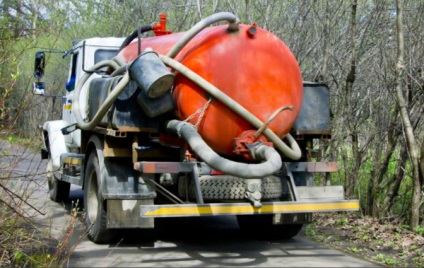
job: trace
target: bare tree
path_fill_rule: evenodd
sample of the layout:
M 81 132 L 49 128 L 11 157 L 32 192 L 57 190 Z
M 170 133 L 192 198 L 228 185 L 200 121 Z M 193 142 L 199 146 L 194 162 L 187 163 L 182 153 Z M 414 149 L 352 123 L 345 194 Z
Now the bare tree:
M 413 178 L 413 191 L 411 209 L 411 217 L 410 224 L 412 228 L 419 226 L 421 198 L 421 187 L 422 175 L 420 171 L 418 148 L 413 131 L 413 127 L 411 123 L 410 116 L 407 109 L 407 103 L 402 89 L 403 85 L 404 67 L 404 43 L 403 20 L 403 5 L 402 0 L 396 0 L 396 13 L 397 45 L 397 58 L 395 67 L 396 79 L 396 83 L 395 87 L 396 91 L 396 98 L 399 108 L 407 142 L 408 149 L 412 164 Z

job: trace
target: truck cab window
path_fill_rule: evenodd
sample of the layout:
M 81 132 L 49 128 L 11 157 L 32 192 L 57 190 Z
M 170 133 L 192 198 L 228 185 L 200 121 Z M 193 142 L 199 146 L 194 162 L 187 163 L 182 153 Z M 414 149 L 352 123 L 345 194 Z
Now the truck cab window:
M 95 64 L 105 60 L 109 60 L 116 56 L 118 52 L 118 50 L 112 50 L 100 49 L 96 51 L 94 56 Z M 107 69 L 107 67 L 104 67 L 97 71 L 99 73 L 105 73 Z
M 77 68 L 78 58 L 78 53 L 76 53 L 72 55 L 71 73 L 69 79 L 66 84 L 66 90 L 69 92 L 73 91 L 75 87 L 76 72 Z
M 105 60 L 109 60 L 113 58 L 113 57 L 117 55 L 118 51 L 119 50 L 110 50 L 100 49 L 96 51 L 94 56 L 95 58 L 95 64 L 99 63 L 100 62 Z

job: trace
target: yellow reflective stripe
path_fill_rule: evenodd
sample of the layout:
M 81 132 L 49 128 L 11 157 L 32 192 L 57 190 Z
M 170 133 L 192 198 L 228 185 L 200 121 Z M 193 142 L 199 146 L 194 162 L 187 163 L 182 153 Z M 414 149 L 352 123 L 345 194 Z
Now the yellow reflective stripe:
M 65 104 L 64 109 L 67 110 L 71 110 L 72 108 L 72 104 Z
M 307 204 L 303 203 L 299 204 L 279 204 L 263 205 L 261 208 L 257 209 L 250 205 L 231 205 L 225 206 L 203 205 L 199 205 L 175 207 L 161 207 L 155 210 L 151 211 L 145 213 L 145 216 L 154 216 L 185 215 L 199 215 L 240 214 L 263 213 L 279 213 L 302 212 L 336 211 L 353 210 L 359 210 L 359 205 L 358 201 L 351 201 L 353 202 L 317 203 L 313 203 Z
M 64 158 L 63 162 L 68 164 L 75 165 L 80 165 L 81 163 L 81 159 L 77 158 Z

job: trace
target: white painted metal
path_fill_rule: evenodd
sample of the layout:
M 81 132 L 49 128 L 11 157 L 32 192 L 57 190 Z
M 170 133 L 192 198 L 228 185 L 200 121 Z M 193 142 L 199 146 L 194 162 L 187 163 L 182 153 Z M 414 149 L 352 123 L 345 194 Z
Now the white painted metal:
M 48 134 L 50 142 L 50 148 L 48 148 L 51 153 L 53 160 L 53 165 L 55 168 L 59 168 L 60 160 L 60 154 L 71 152 L 75 152 L 81 145 L 81 130 L 77 130 L 67 135 L 63 135 L 60 131 L 60 129 L 75 123 L 76 121 L 72 111 L 72 106 L 74 95 L 74 90 L 70 91 L 67 91 L 63 101 L 62 120 L 50 121 L 46 122 L 43 128 Z M 92 38 L 84 40 L 74 46 L 69 68 L 68 81 L 70 81 L 72 74 L 72 70 L 75 69 L 75 76 L 76 74 L 75 84 L 82 77 L 86 70 L 94 65 L 96 52 L 100 50 L 117 50 L 125 39 L 123 38 L 107 37 L 109 38 Z M 81 112 L 83 118 L 87 118 L 87 94 L 89 82 L 93 79 L 101 76 L 97 74 L 93 74 L 83 87 L 80 97 Z M 74 62 L 77 66 L 73 66 Z
M 69 152 L 69 149 L 65 142 L 65 136 L 62 134 L 61 129 L 67 126 L 68 122 L 61 120 L 51 121 L 45 122 L 43 126 L 43 130 L 47 132 L 49 143 L 49 152 L 53 162 L 53 167 L 55 170 L 60 168 L 60 155 L 64 154 Z

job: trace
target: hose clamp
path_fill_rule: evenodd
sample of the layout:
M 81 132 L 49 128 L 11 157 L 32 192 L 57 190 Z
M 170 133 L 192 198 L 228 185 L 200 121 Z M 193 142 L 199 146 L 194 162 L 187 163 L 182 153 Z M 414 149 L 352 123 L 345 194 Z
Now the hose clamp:
M 261 141 L 259 141 L 251 144 L 247 144 L 245 145 L 248 149 L 252 158 L 256 160 L 260 160 L 255 157 L 257 157 L 256 152 L 259 147 L 265 144 Z
M 177 133 L 178 137 L 182 137 L 181 131 L 183 127 L 187 126 L 192 127 L 193 127 L 193 125 L 187 122 L 181 121 L 179 121 L 175 129 L 176 131 L 176 135 Z

